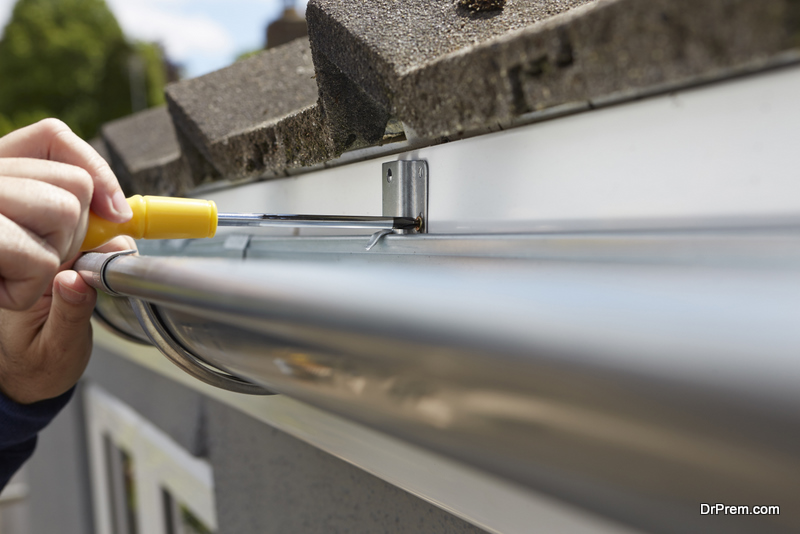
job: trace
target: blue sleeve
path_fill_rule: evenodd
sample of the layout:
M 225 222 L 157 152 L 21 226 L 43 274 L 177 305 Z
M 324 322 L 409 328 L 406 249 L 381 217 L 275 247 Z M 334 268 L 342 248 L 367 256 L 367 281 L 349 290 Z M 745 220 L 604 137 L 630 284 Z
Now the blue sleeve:
M 70 401 L 74 388 L 58 397 L 27 405 L 19 404 L 0 393 L 0 489 L 4 488 L 10 478 L 33 453 L 36 443 L 37 435 L 59 412 Z

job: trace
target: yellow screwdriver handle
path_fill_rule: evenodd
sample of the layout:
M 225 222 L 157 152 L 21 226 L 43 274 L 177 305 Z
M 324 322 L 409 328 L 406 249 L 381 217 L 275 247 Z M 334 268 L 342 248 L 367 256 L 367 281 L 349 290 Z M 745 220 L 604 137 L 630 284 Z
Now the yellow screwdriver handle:
M 218 222 L 216 205 L 213 201 L 205 200 L 167 197 L 134 195 L 127 200 L 134 214 L 130 221 L 121 224 L 109 222 L 90 211 L 87 232 L 80 251 L 91 250 L 109 241 L 116 236 L 125 235 L 138 239 L 170 239 L 214 237 Z

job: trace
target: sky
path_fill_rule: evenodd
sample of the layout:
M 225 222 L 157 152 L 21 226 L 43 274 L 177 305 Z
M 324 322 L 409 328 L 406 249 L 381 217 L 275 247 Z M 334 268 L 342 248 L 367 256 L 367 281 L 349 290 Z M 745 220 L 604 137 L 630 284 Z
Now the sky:
M 142 40 L 162 43 L 171 61 L 183 66 L 186 77 L 195 77 L 218 69 L 230 64 L 237 55 L 243 52 L 261 48 L 264 42 L 266 25 L 282 13 L 284 2 L 280 0 L 106 0 L 128 38 L 132 40 Z M 0 0 L 0 27 L 5 27 L 16 0 Z M 303 13 L 307 0 L 297 0 L 298 10 Z

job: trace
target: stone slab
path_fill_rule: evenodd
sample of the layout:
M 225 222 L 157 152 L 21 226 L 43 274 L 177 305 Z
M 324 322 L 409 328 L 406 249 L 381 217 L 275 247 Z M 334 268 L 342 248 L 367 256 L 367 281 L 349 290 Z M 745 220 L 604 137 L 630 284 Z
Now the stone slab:
M 758 3 L 745 0 L 654 0 L 538 1 L 508 0 L 502 9 L 472 13 L 455 2 L 428 2 L 424 0 L 311 0 L 307 14 L 315 60 L 320 57 L 318 69 L 337 69 L 388 115 L 402 120 L 417 137 L 430 140 L 511 124 L 520 115 L 577 102 L 591 102 L 705 81 L 769 65 L 779 56 L 798 52 L 800 45 L 800 4 L 795 0 L 766 0 Z M 357 137 L 368 128 L 353 120 L 335 125 L 338 130 Z M 328 117 L 346 117 L 345 113 L 332 111 L 345 97 L 321 98 Z
M 383 133 L 383 128 L 392 115 L 405 120 L 397 114 L 396 104 L 405 88 L 402 82 L 409 73 L 425 67 L 447 55 L 457 53 L 486 41 L 526 27 L 585 3 L 590 0 L 508 0 L 501 9 L 473 11 L 453 0 L 434 2 L 427 0 L 379 0 L 368 2 L 356 0 L 311 0 L 306 13 L 314 58 L 320 84 L 320 99 L 336 145 L 337 152 L 360 145 L 377 143 Z M 437 92 L 448 93 L 449 87 L 436 87 Z M 475 71 L 473 75 L 480 77 L 482 73 Z
M 169 109 L 185 153 L 188 146 L 195 147 L 197 156 L 205 159 L 221 177 L 230 180 L 283 175 L 287 169 L 311 165 L 329 159 L 331 152 L 327 138 L 322 134 L 321 119 L 317 103 L 317 86 L 308 40 L 301 38 L 279 47 L 274 48 L 215 72 L 168 86 L 166 92 Z M 192 169 L 195 174 L 199 164 L 193 156 Z
M 151 110 L 105 125 L 102 135 L 113 167 L 128 192 L 178 194 L 198 185 L 219 180 L 232 181 L 285 176 L 290 170 L 325 163 L 347 150 L 408 138 L 414 143 L 427 144 L 519 124 L 544 111 L 583 109 L 759 70 L 788 61 L 800 61 L 800 2 L 796 0 L 542 0 L 372 0 L 311 0 L 307 12 L 310 40 L 299 39 L 204 76 L 170 85 L 166 91 L 169 111 Z
M 181 195 L 189 191 L 194 185 L 185 162 L 181 156 L 181 152 L 172 122 L 165 106 L 146 110 L 105 124 L 101 130 L 102 139 L 107 150 L 108 160 L 127 194 Z

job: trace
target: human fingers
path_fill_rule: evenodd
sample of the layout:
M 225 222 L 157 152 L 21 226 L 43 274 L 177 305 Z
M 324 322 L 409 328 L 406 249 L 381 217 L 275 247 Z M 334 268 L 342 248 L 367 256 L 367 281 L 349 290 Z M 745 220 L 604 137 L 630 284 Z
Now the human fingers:
M 20 403 L 27 404 L 59 396 L 73 386 L 80 377 L 88 362 L 91 350 L 91 329 L 90 320 L 96 298 L 96 291 L 87 285 L 75 271 L 62 271 L 54 278 L 52 297 L 43 297 L 32 310 L 24 312 L 3 312 L 3 322 L 0 334 L 5 338 L 0 346 L 11 353 L 3 353 L 0 387 L 6 395 Z
M 59 252 L 44 239 L 0 214 L 0 309 L 23 311 L 34 305 L 51 283 L 61 264 Z
M 129 236 L 122 235 L 115 238 L 94 250 L 95 252 L 108 253 L 129 250 L 136 250 L 138 255 L 138 248 L 134 239 Z
M 48 383 L 47 399 L 65 392 L 76 383 L 88 364 L 92 345 L 92 328 L 90 322 L 96 300 L 96 290 L 90 286 L 74 270 L 65 270 L 56 275 L 53 285 L 53 299 L 49 315 L 43 328 L 41 337 L 43 346 L 49 351 L 57 351 L 62 348 L 61 357 L 51 362 L 52 368 L 59 370 L 58 377 Z
M 105 160 L 88 144 L 71 131 L 67 125 L 56 119 L 47 119 L 11 133 L 0 139 L 0 157 L 25 157 L 50 160 L 77 166 L 87 171 L 92 177 L 94 184 L 94 194 L 91 205 L 92 210 L 101 217 L 116 223 L 125 222 L 131 218 L 132 213 L 116 178 Z
M 85 235 L 88 218 L 87 199 L 81 201 L 69 191 L 42 181 L 20 178 L 0 177 L 0 214 L 22 227 L 34 233 L 56 250 L 60 261 L 65 261 L 78 251 Z M 6 238 L 0 235 L 0 240 Z
M 128 236 L 118 236 L 93 251 L 94 252 L 107 253 L 132 250 L 136 251 L 134 254 L 138 255 L 138 248 L 134 239 Z M 74 264 L 82 254 L 77 254 L 60 266 L 59 271 L 73 269 Z
M 0 158 L 0 177 L 27 178 L 50 184 L 65 190 L 75 196 L 79 203 L 81 212 L 81 223 L 75 230 L 69 255 L 74 254 L 79 248 L 85 234 L 89 208 L 93 193 L 93 180 L 87 171 L 79 167 L 58 162 L 28 158 Z M 37 217 L 51 218 L 50 209 L 31 211 Z M 13 195 L 15 190 L 11 189 L 8 193 Z M 0 205 L 0 213 L 2 213 L 2 205 Z
M 92 177 L 85 169 L 72 165 L 59 162 L 32 158 L 0 158 L 0 176 L 32 179 L 48 183 L 66 190 L 73 194 L 81 202 L 81 206 L 88 209 L 92 199 L 94 186 Z

